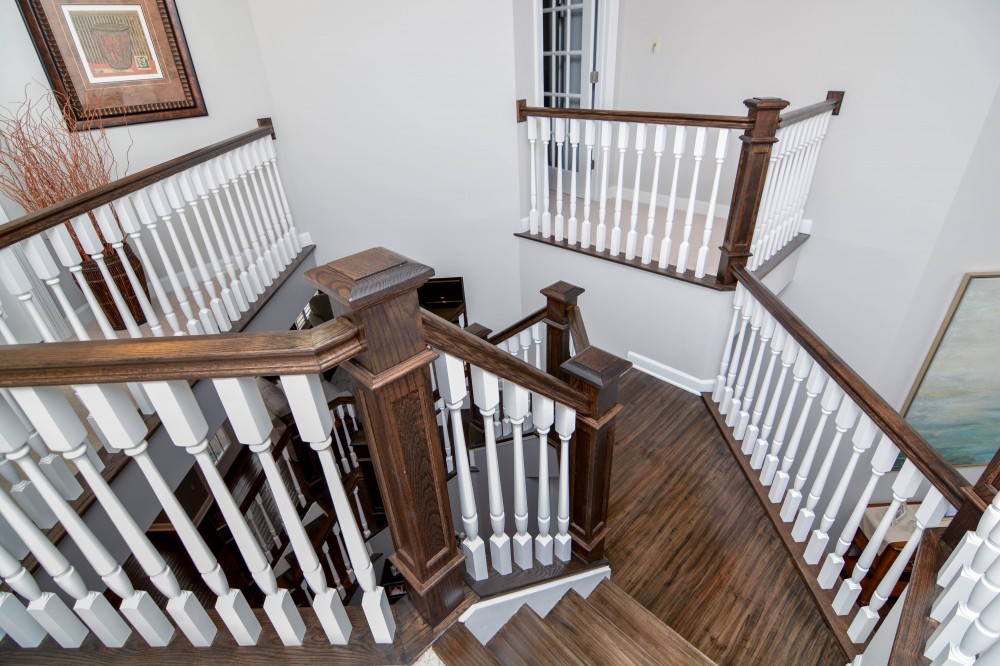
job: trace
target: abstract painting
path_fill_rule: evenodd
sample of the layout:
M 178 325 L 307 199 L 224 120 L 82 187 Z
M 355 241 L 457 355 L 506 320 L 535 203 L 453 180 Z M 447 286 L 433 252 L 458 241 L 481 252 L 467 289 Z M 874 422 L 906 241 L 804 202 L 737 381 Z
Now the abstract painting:
M 907 401 L 903 413 L 908 422 L 943 455 L 945 459 L 955 465 L 984 465 L 990 461 L 1000 445 L 1000 327 L 1000 273 L 970 273 L 965 276 L 962 283 Z

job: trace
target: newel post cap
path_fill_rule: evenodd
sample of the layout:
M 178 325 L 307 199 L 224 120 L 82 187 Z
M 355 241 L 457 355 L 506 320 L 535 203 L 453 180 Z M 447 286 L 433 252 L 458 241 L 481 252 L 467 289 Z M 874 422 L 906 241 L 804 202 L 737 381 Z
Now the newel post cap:
M 416 289 L 434 275 L 434 269 L 382 247 L 376 247 L 357 253 L 309 270 L 305 275 L 306 279 L 335 301 L 355 311 L 361 311 L 405 293 Z
M 575 305 L 579 296 L 585 292 L 584 288 L 573 285 L 564 281 L 560 281 L 540 290 L 540 293 L 549 299 L 568 305 Z
M 606 388 L 617 383 L 622 375 L 634 366 L 631 362 L 594 346 L 589 346 L 561 365 L 562 370 L 572 377 L 577 378 L 598 389 Z

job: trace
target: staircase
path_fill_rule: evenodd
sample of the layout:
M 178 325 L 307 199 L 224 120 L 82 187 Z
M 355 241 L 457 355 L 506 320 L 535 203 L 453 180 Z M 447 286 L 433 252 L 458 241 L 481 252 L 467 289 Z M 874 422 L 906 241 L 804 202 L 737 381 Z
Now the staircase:
M 484 647 L 463 624 L 455 624 L 434 645 L 435 652 L 447 664 L 458 666 L 473 664 L 662 664 L 708 665 L 715 663 L 637 602 L 613 582 L 604 580 L 586 599 L 571 589 L 544 619 L 528 606 L 524 606 Z

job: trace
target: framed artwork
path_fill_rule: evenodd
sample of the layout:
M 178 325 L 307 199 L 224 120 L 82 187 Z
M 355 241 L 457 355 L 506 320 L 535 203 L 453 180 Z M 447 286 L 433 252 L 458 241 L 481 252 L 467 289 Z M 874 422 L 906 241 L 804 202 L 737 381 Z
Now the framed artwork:
M 964 278 L 904 406 L 903 416 L 953 465 L 984 465 L 990 462 L 1000 445 L 1000 300 L 1000 273 L 968 273 Z
M 87 130 L 100 122 L 104 127 L 206 115 L 207 111 L 184 37 L 174 0 L 120 0 L 96 4 L 70 0 L 17 0 L 53 90 L 68 100 L 67 121 L 72 129 Z

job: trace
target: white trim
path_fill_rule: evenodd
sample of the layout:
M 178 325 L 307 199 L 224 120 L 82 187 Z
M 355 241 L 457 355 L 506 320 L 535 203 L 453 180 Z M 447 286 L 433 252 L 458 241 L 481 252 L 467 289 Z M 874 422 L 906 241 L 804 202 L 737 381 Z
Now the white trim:
M 626 356 L 627 360 L 631 361 L 636 369 L 689 392 L 698 395 L 713 390 L 715 379 L 700 379 L 669 366 L 631 351 Z
M 800 233 L 811 234 L 813 224 L 813 220 L 803 218 L 801 222 L 800 229 Z
M 521 218 L 521 224 L 519 232 L 528 232 L 530 229 L 530 221 L 528 216 Z
M 542 0 L 532 0 L 533 50 L 533 93 L 534 99 L 528 101 L 528 106 L 543 107 L 543 63 L 542 52 L 543 46 L 542 23 Z
M 727 204 L 717 203 L 715 215 L 717 220 L 728 220 L 731 206 Z M 658 193 L 656 200 L 656 206 L 665 212 L 669 202 L 669 194 Z M 708 202 L 695 199 L 695 214 L 708 215 Z M 688 198 L 677 197 L 675 202 L 677 211 L 686 211 L 688 207 Z M 651 192 L 639 190 L 639 202 L 649 204 L 651 197 Z M 617 185 L 608 188 L 608 201 L 616 200 L 618 195 Z M 625 188 L 625 192 L 622 197 L 622 201 L 632 201 L 633 188 Z
M 593 103 L 593 107 L 599 109 L 614 109 L 615 81 L 620 4 L 619 0 L 600 0 L 598 4 L 597 29 L 597 66 L 600 73 L 599 81 L 596 87 Z
M 545 617 L 571 588 L 586 599 L 602 581 L 611 578 L 611 570 L 607 565 L 573 575 L 553 580 L 474 604 L 458 618 L 483 646 L 494 636 L 523 605 L 529 605 L 540 617 Z

